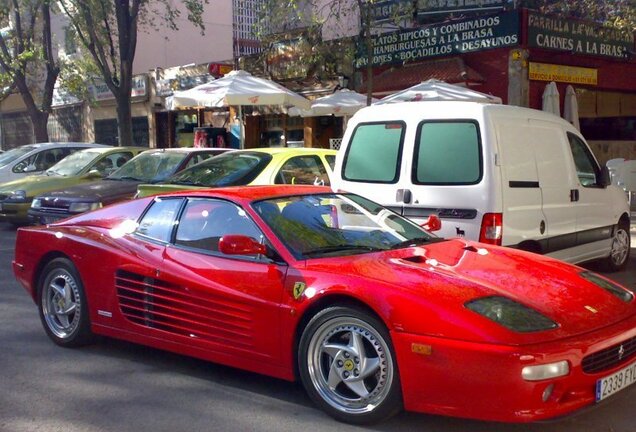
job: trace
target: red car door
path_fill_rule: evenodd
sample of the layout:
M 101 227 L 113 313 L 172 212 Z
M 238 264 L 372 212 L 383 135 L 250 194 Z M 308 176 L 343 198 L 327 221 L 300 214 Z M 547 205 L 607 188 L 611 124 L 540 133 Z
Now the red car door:
M 231 364 L 254 370 L 254 365 L 265 363 L 280 365 L 281 352 L 280 333 L 281 301 L 287 266 L 262 256 L 234 256 L 224 255 L 218 251 L 218 241 L 223 235 L 238 234 L 249 236 L 264 242 L 261 232 L 245 212 L 234 204 L 223 200 L 190 198 L 183 211 L 174 238 L 174 244 L 166 248 L 160 278 L 167 287 L 163 293 L 165 306 L 162 310 L 164 331 L 170 331 L 186 339 L 188 343 L 212 352 L 222 360 L 229 360 Z

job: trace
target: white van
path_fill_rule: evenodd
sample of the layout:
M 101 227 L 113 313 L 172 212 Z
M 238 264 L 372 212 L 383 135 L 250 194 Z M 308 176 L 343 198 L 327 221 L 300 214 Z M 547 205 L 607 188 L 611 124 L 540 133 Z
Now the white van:
M 531 109 L 502 105 L 450 101 L 446 102 L 409 102 L 371 106 L 361 110 L 349 121 L 336 162 L 333 189 L 359 193 L 421 223 L 430 214 L 438 214 L 442 220 L 441 237 L 464 236 L 469 239 L 542 253 L 574 263 L 604 258 L 609 269 L 616 270 L 626 267 L 630 251 L 629 211 L 625 193 L 610 183 L 607 168 L 601 168 L 580 133 L 567 122 L 553 115 Z

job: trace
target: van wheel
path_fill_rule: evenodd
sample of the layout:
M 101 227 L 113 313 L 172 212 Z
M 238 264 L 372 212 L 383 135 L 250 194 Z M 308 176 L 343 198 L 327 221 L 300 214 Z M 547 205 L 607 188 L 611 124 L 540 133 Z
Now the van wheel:
M 621 270 L 625 268 L 628 262 L 630 253 L 631 241 L 629 229 L 629 225 L 623 222 L 618 224 L 611 242 L 610 255 L 603 261 L 607 271 L 613 272 Z

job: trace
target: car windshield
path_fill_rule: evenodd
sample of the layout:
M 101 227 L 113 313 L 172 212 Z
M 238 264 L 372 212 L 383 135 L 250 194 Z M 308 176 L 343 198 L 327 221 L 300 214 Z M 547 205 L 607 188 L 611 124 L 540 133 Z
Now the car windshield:
M 166 183 L 183 185 L 200 186 L 229 186 L 246 185 L 253 181 L 264 169 L 273 158 L 270 154 L 259 152 L 230 152 L 214 157 L 176 174 L 167 180 Z
M 35 149 L 37 147 L 26 145 L 15 148 L 0 154 L 0 167 L 4 166 L 10 163 Z
M 88 150 L 84 150 L 78 151 L 66 157 L 45 172 L 48 175 L 71 176 L 78 175 L 86 166 L 90 164 L 102 154 L 100 151 L 90 149 Z
M 146 151 L 135 157 L 126 163 L 120 168 L 106 178 L 116 180 L 131 180 L 140 181 L 148 183 L 156 183 L 164 180 L 173 174 L 188 153 L 181 152 Z
M 255 202 L 252 206 L 297 259 L 328 257 L 364 253 L 408 247 L 440 239 L 427 232 L 423 228 L 387 209 L 371 201 L 353 194 L 317 194 L 279 198 Z

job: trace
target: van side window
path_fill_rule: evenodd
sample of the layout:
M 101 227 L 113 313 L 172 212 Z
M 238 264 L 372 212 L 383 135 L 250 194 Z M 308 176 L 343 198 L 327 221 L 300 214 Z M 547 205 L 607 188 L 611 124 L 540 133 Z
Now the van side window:
M 401 122 L 384 122 L 380 123 L 359 124 L 354 131 L 344 159 L 342 177 L 347 180 L 381 183 L 397 183 L 399 176 L 402 144 L 404 136 L 405 124 Z
M 482 159 L 478 125 L 473 121 L 466 120 L 464 121 L 427 121 L 420 124 L 417 135 L 412 177 L 413 183 L 423 184 L 458 185 L 480 183 L 482 176 Z
M 600 169 L 590 150 L 582 140 L 572 133 L 568 133 L 568 138 L 578 177 L 580 182 L 583 187 L 589 187 L 598 186 L 598 180 L 600 172 Z

